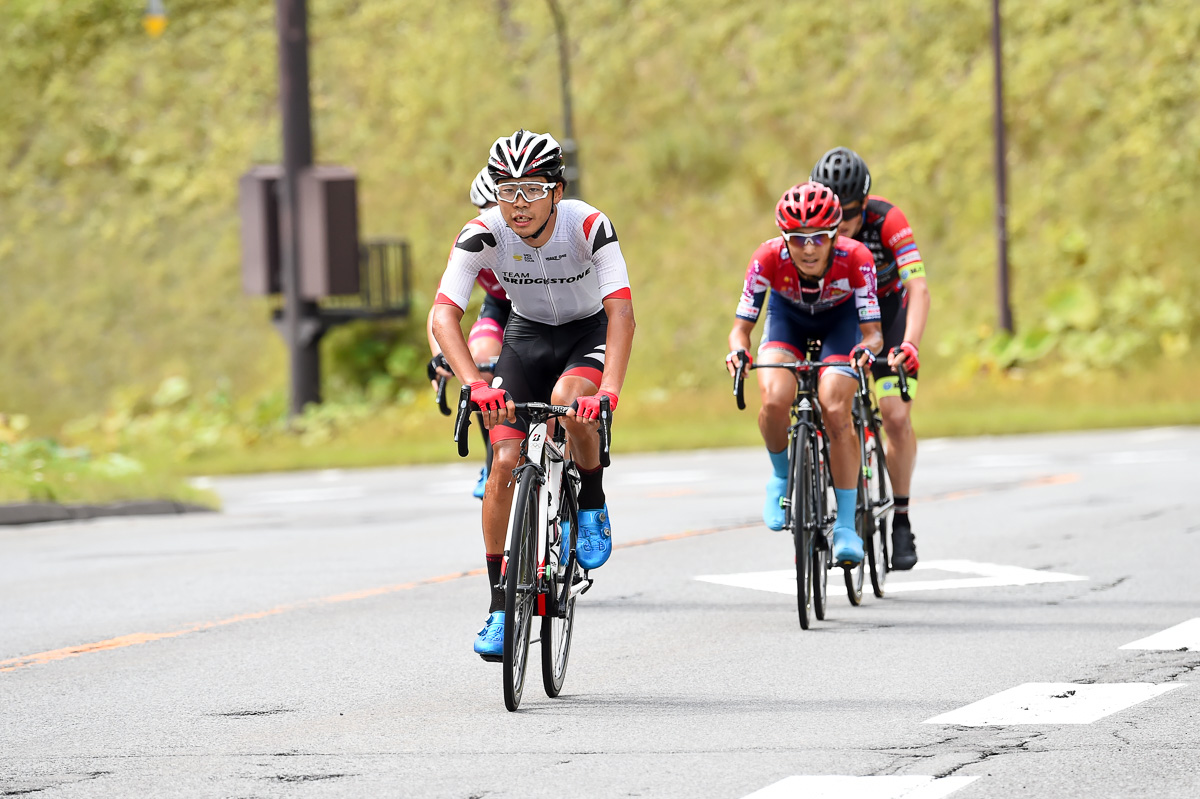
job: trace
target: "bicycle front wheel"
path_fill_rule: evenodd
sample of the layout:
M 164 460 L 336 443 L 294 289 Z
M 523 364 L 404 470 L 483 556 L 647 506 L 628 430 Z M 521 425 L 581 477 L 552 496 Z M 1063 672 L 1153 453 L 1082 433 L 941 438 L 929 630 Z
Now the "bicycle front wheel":
M 810 534 L 812 539 L 811 552 L 813 579 L 813 607 L 817 620 L 825 620 L 828 603 L 828 594 L 827 590 L 828 574 L 831 567 L 832 549 L 827 534 L 827 510 L 829 506 L 831 485 L 828 470 L 828 458 L 822 442 L 820 450 L 814 449 L 814 442 L 810 438 L 808 446 L 813 452 L 812 461 L 815 465 L 813 486 L 814 494 L 812 503 L 814 528 Z
M 803 630 L 810 629 L 810 620 L 814 610 L 813 598 L 815 593 L 813 561 L 812 522 L 815 512 L 813 505 L 815 466 L 809 442 L 793 439 L 793 463 L 790 517 L 795 553 L 795 565 L 797 576 L 797 603 L 800 625 Z
M 548 579 L 547 613 L 541 620 L 541 657 L 543 685 L 547 695 L 552 698 L 559 696 L 566 674 L 573 631 L 576 597 L 572 592 L 574 582 L 581 578 L 575 557 L 578 528 L 578 515 L 577 502 L 572 492 L 564 487 L 559 517 L 554 523 L 559 525 L 560 539 L 557 547 L 551 545 L 546 562 Z M 568 535 L 562 536 L 561 532 L 565 523 Z M 564 473 L 564 485 L 569 479 Z
M 510 712 L 519 708 L 524 686 L 532 618 L 534 614 L 537 585 L 537 514 L 539 509 L 537 481 L 532 470 L 525 470 L 520 476 L 515 500 L 516 504 L 505 575 L 505 609 L 503 655 L 503 682 L 505 706 Z

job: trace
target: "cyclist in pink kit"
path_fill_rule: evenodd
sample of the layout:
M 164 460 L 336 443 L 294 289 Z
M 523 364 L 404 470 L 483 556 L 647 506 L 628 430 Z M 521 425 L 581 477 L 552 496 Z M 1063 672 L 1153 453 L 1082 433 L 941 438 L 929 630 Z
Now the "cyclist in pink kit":
M 838 198 L 828 187 L 810 181 L 787 189 L 776 206 L 776 222 L 782 234 L 761 244 L 750 261 L 729 342 L 730 352 L 725 361 L 731 375 L 749 366 L 750 335 L 770 292 L 771 296 L 758 354 L 760 362 L 781 363 L 804 359 L 807 339 L 822 340 L 821 360 L 848 363 L 823 369 L 817 393 L 830 447 L 831 469 L 837 503 L 837 515 L 833 531 L 833 558 L 840 563 L 860 563 L 865 553 L 854 523 L 859 455 L 850 411 L 858 380 L 849 363 L 869 366 L 882 347 L 873 257 L 868 249 L 857 241 L 837 236 L 842 214 Z M 786 491 L 789 412 L 798 387 L 794 374 L 781 369 L 757 370 L 762 402 L 758 423 L 772 465 L 762 517 L 769 529 L 781 530 L 784 523 L 783 497 Z
M 498 589 L 509 513 L 513 497 L 512 471 L 517 465 L 529 421 L 515 411 L 515 402 L 542 401 L 576 408 L 561 419 L 580 477 L 577 558 L 584 570 L 605 564 L 611 552 L 611 526 L 603 489 L 598 430 L 602 396 L 615 412 L 627 369 L 635 326 L 630 288 L 625 262 L 612 224 L 601 211 L 579 200 L 563 200 L 563 152 L 552 136 L 521 130 L 494 142 L 488 166 L 500 204 L 465 224 L 451 253 L 434 308 L 433 332 L 454 372 L 471 388 L 471 397 L 492 437 L 494 461 L 483 502 L 483 528 L 487 567 L 492 590 L 488 619 L 475 641 L 474 650 L 485 659 L 496 660 L 503 650 L 504 596 Z M 502 348 L 490 386 L 476 367 L 459 324 L 477 275 L 490 268 L 512 302 L 512 313 L 505 328 Z

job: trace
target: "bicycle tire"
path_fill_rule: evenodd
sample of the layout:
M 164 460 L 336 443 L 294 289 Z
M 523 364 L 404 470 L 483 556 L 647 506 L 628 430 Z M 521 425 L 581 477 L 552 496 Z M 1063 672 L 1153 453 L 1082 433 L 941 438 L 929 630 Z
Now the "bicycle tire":
M 872 418 L 871 425 L 873 440 L 869 452 L 868 495 L 874 506 L 872 512 L 872 538 L 867 547 L 872 588 L 875 596 L 880 599 L 885 597 L 886 581 L 890 566 L 890 548 L 887 512 L 876 516 L 874 509 L 886 505 L 890 499 L 890 477 L 887 470 L 886 448 L 882 439 L 880 427 L 877 419 Z
M 505 575 L 505 610 L 503 654 L 502 658 L 504 699 L 506 708 L 510 711 L 518 710 L 524 689 L 532 618 L 535 609 L 537 568 L 537 481 L 532 470 L 525 470 L 519 475 L 516 496 L 517 512 L 513 517 L 513 527 Z
M 811 479 L 812 463 L 809 446 L 793 437 L 792 446 L 792 462 L 795 467 L 792 471 L 791 501 L 789 511 L 795 554 L 795 566 L 797 574 L 797 607 L 801 629 L 806 630 L 810 629 L 813 607 L 813 593 L 812 544 L 809 520 L 812 510 L 812 486 Z
M 568 540 L 560 540 L 558 553 L 550 546 L 546 559 L 550 596 L 557 596 L 566 586 L 569 597 L 564 617 L 548 614 L 542 617 L 540 634 L 543 686 L 548 697 L 553 698 L 559 696 L 565 679 L 573 634 L 576 597 L 569 595 L 572 580 L 578 573 L 575 555 L 578 527 L 578 509 L 574 491 L 567 486 L 571 478 L 564 471 L 562 496 L 558 518 L 552 521 L 556 525 L 565 520 L 570 531 Z M 550 564 L 559 562 L 559 556 L 564 545 L 567 549 L 568 559 L 565 567 L 550 569 Z
M 828 466 L 828 457 L 823 446 L 813 461 L 817 463 L 813 520 L 816 526 L 811 545 L 814 595 L 813 606 L 817 620 L 825 620 L 828 607 L 828 576 L 832 563 L 832 548 L 828 536 L 828 526 L 826 522 L 830 485 Z M 809 446 L 813 445 L 810 438 Z

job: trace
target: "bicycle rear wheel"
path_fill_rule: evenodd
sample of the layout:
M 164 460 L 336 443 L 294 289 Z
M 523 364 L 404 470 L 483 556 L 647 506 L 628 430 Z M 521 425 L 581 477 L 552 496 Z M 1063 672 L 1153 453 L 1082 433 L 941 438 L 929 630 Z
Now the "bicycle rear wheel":
M 886 581 L 890 567 L 888 511 L 880 513 L 878 509 L 887 505 L 891 501 L 890 484 L 884 446 L 877 421 L 872 420 L 870 441 L 868 441 L 868 462 L 867 487 L 868 499 L 872 504 L 872 537 L 866 544 L 873 592 L 877 598 L 884 598 Z
M 531 622 L 534 615 L 537 583 L 537 541 L 538 485 L 533 469 L 521 471 L 515 500 L 518 504 L 514 516 L 505 575 L 505 609 L 503 655 L 503 682 L 505 706 L 510 711 L 515 711 L 519 706 L 523 692 L 530 639 Z
M 571 592 L 573 580 L 580 575 L 574 555 L 578 529 L 578 508 L 574 492 L 567 487 L 569 476 L 564 473 L 562 479 L 564 484 L 559 517 L 554 523 L 564 522 L 568 525 L 569 537 L 561 539 L 557 547 L 551 545 L 546 559 L 548 580 L 547 613 L 541 620 L 541 659 L 543 683 L 547 696 L 553 698 L 558 696 L 565 680 L 572 638 L 576 598 Z
M 808 630 L 814 606 L 813 599 L 815 592 L 810 518 L 813 514 L 813 481 L 815 465 L 808 442 L 793 437 L 793 464 L 791 494 L 789 513 L 794 545 L 797 580 L 797 606 L 801 629 Z

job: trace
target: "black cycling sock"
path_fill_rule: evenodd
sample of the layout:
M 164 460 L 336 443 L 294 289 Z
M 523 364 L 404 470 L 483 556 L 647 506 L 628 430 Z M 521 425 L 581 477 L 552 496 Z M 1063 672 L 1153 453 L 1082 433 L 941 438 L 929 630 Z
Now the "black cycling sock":
M 579 466 L 581 482 L 578 497 L 579 510 L 593 510 L 603 508 L 606 499 L 602 484 L 603 468 L 599 466 L 592 470 L 586 470 Z
M 491 591 L 491 601 L 489 613 L 504 610 L 505 599 L 504 592 L 497 587 L 500 582 L 503 558 L 502 554 L 486 554 L 487 569 Z
M 899 523 L 908 524 L 909 496 L 905 495 L 894 495 L 894 518 L 895 523 Z

